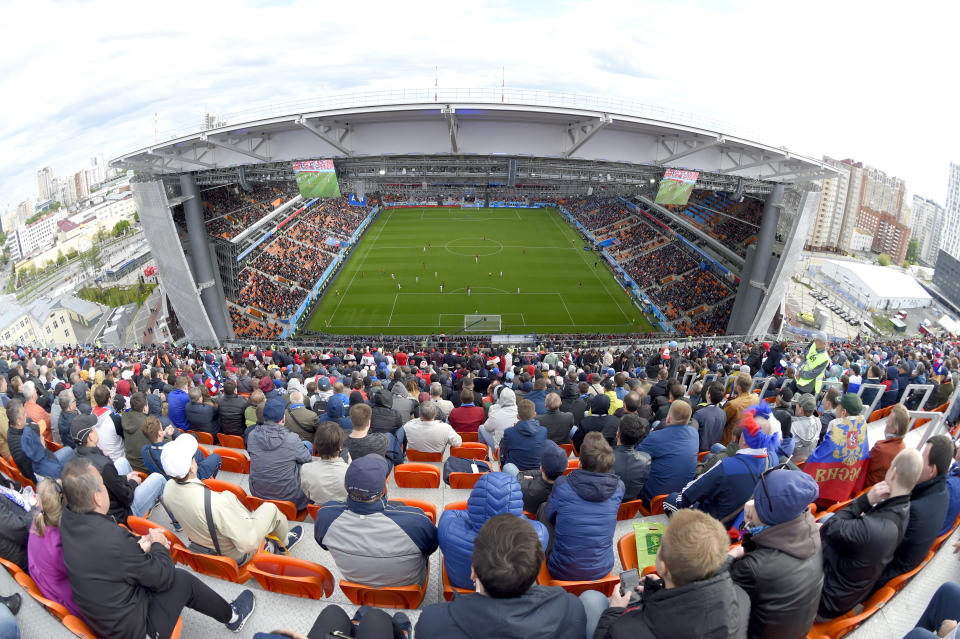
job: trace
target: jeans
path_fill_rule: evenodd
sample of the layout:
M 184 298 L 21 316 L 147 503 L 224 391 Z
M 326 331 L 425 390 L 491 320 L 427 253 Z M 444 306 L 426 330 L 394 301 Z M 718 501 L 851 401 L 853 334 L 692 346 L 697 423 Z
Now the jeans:
M 20 639 L 20 632 L 15 617 L 5 605 L 0 604 L 0 639 Z
M 337 605 L 333 604 L 326 606 L 318 616 L 313 626 L 307 635 L 308 639 L 327 639 L 335 631 L 360 639 L 390 639 L 395 637 L 393 618 L 381 609 L 373 608 L 367 608 L 358 624 L 354 626 L 344 609 Z
M 491 451 L 496 448 L 493 435 L 492 433 L 488 431 L 481 425 L 478 431 L 478 440 L 482 443 L 486 444 Z
M 579 597 L 585 611 L 586 617 L 586 624 L 585 635 L 586 639 L 592 638 L 598 624 L 599 620 L 603 613 L 609 606 L 609 600 L 603 593 L 593 590 L 586 590 Z
M 131 512 L 134 516 L 143 517 L 153 506 L 162 493 L 167 479 L 161 473 L 151 473 L 135 490 L 133 503 L 131 506 Z
M 229 621 L 232 615 L 231 605 L 212 589 L 190 573 L 180 569 L 175 569 L 173 586 L 162 592 L 148 593 L 149 601 L 146 620 L 149 637 L 170 637 L 184 607 L 188 607 L 225 624 Z
M 113 463 L 117 471 L 120 476 L 125 476 L 129 474 L 133 471 L 132 467 L 129 462 L 125 457 L 116 459 Z
M 201 480 L 211 478 L 215 478 L 221 467 L 222 459 L 218 454 L 212 453 L 204 459 L 201 452 L 197 451 L 195 458 L 199 456 L 197 460 L 197 477 Z
M 957 619 L 960 614 L 960 585 L 950 582 L 946 582 L 937 589 L 920 618 L 915 629 L 906 636 L 912 639 L 916 639 L 936 636 L 942 622 L 947 619 Z
M 520 473 L 519 468 L 515 464 L 511 463 L 507 463 L 502 466 L 501 471 L 511 476 L 511 477 L 515 477 Z

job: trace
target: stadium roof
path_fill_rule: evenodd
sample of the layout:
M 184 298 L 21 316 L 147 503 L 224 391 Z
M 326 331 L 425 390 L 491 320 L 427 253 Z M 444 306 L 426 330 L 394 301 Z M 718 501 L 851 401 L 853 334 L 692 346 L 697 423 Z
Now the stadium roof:
M 928 292 L 912 277 L 894 268 L 852 261 L 836 260 L 824 260 L 851 272 L 867 286 L 874 297 L 879 298 L 904 299 L 932 299 Z
M 151 174 L 170 174 L 286 162 L 311 158 L 335 158 L 365 160 L 397 156 L 461 158 L 498 157 L 544 158 L 562 161 L 582 161 L 647 167 L 652 177 L 671 167 L 708 173 L 715 188 L 733 189 L 739 181 L 745 181 L 747 192 L 767 192 L 775 182 L 793 183 L 833 176 L 836 172 L 819 160 L 795 154 L 785 148 L 760 142 L 752 135 L 737 135 L 726 125 L 702 117 L 631 102 L 547 91 L 512 89 L 434 89 L 373 91 L 274 105 L 229 116 L 230 123 L 212 129 L 173 134 L 172 138 L 123 154 L 109 164 Z

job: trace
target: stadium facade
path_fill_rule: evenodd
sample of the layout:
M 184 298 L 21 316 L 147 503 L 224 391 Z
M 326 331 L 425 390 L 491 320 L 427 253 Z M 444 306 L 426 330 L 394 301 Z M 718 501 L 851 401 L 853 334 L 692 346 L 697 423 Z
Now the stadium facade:
M 293 182 L 293 161 L 333 158 L 341 191 L 362 200 L 366 194 L 387 195 L 419 201 L 453 195 L 484 203 L 521 198 L 528 202 L 583 196 L 618 198 L 639 210 L 653 211 L 726 273 L 737 292 L 727 329 L 730 334 L 764 334 L 773 323 L 819 203 L 819 179 L 836 175 L 828 164 L 724 131 L 723 126 L 702 118 L 626 102 L 553 92 L 491 89 L 428 89 L 361 93 L 281 105 L 239 115 L 213 129 L 184 133 L 117 157 L 110 165 L 135 170 L 134 194 L 160 279 L 185 340 L 213 345 L 235 339 L 225 298 L 237 285 L 238 265 L 255 246 L 257 233 L 265 233 L 307 204 L 299 195 L 243 233 L 226 241 L 208 234 L 199 190 L 228 183 L 247 190 L 254 185 Z M 729 200 L 762 199 L 762 215 L 748 247 L 730 246 L 703 232 L 684 215 L 654 203 L 656 186 L 668 168 L 700 172 L 695 189 L 723 193 Z M 186 233 L 179 233 L 171 212 L 182 209 Z

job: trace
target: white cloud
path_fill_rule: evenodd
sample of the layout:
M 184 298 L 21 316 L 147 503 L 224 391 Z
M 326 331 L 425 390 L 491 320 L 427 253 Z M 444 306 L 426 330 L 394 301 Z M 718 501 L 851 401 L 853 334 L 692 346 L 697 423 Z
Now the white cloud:
M 499 86 L 503 66 L 508 86 L 546 88 L 624 98 L 703 115 L 760 131 L 762 141 L 814 155 L 855 158 L 905 178 L 910 190 L 943 202 L 948 160 L 960 160 L 954 37 L 949 31 L 960 17 L 957 3 L 942 3 L 934 9 L 873 2 L 636 2 L 617 0 L 599 2 L 339 3 L 302 2 L 249 4 L 219 0 L 196 2 L 176 0 L 161 4 L 120 2 L 26 2 L 5 6 L 0 39 L 0 131 L 0 207 L 34 195 L 36 168 L 50 164 L 59 175 L 79 170 L 95 152 L 114 155 L 152 141 L 155 111 L 162 130 L 197 127 L 203 107 L 228 113 L 268 102 L 299 99 L 357 88 L 432 87 L 435 64 L 443 87 Z

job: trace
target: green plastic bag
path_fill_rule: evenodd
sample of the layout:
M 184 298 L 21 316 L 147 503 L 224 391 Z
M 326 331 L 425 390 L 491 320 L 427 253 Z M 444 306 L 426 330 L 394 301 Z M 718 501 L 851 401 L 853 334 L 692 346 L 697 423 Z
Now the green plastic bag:
M 666 524 L 646 521 L 642 519 L 633 523 L 634 531 L 636 536 L 637 566 L 638 571 L 642 574 L 644 569 L 655 564 L 656 557 L 665 528 Z

